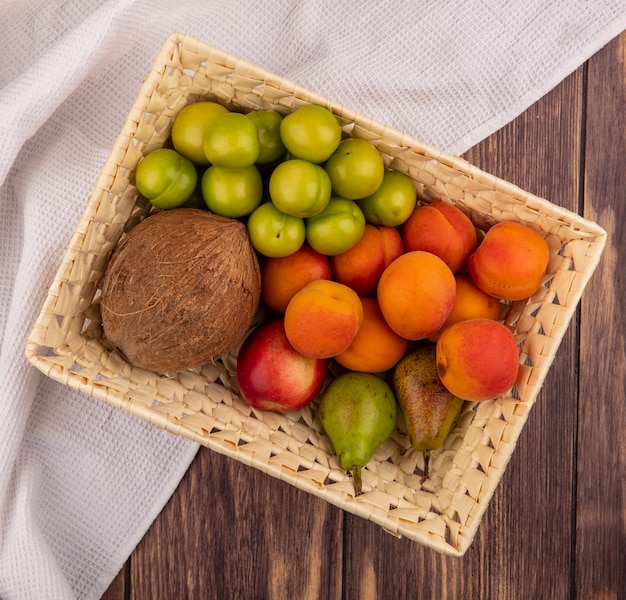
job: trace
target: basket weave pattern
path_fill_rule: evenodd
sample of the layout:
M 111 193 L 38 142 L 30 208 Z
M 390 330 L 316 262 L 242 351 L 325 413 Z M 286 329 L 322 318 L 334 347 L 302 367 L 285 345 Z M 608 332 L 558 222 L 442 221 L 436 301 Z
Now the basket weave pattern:
M 38 369 L 58 381 L 136 415 L 168 431 L 186 437 L 298 487 L 352 513 L 375 522 L 394 535 L 405 536 L 445 554 L 460 556 L 469 548 L 488 503 L 502 475 L 586 285 L 600 259 L 607 235 L 598 225 L 481 171 L 458 157 L 451 156 L 240 59 L 181 34 L 172 34 L 159 52 L 98 179 L 27 343 L 26 356 Z M 445 201 L 460 207 L 482 230 L 499 221 L 518 221 L 537 229 L 546 239 L 552 251 L 544 283 L 529 300 L 512 303 L 504 320 L 513 330 L 520 347 L 520 373 L 512 392 L 493 401 L 466 405 L 443 448 L 432 454 L 429 479 L 420 486 L 421 453 L 413 451 L 401 426 L 377 452 L 363 472 L 363 494 L 354 498 L 352 480 L 342 471 L 316 416 L 316 402 L 297 413 L 284 415 L 254 411 L 238 397 L 235 376 L 236 352 L 211 365 L 164 376 L 131 366 L 108 346 L 101 333 L 98 286 L 110 255 L 122 235 L 151 210 L 134 185 L 134 171 L 142 156 L 167 143 L 174 117 L 186 104 L 201 99 L 215 100 L 235 110 L 275 109 L 285 114 L 309 102 L 326 106 L 338 117 L 345 133 L 369 140 L 380 150 L 386 165 L 410 176 L 417 186 L 420 202 Z

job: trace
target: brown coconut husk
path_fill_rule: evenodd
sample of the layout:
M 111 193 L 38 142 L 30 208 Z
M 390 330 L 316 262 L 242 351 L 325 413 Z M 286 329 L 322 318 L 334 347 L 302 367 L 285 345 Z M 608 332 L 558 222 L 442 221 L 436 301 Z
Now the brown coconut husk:
M 160 372 L 169 372 L 203 365 L 212 362 L 229 352 L 242 341 L 250 327 L 258 309 L 260 296 L 260 273 L 256 255 L 243 223 L 194 208 L 179 208 L 155 212 L 133 228 L 120 242 L 114 251 L 103 278 L 101 290 L 101 310 L 104 335 L 133 365 Z

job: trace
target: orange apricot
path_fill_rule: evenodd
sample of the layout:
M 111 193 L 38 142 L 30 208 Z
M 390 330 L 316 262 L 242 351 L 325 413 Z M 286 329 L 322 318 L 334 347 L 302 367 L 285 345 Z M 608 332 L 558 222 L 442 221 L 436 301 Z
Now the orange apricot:
M 405 252 L 405 251 L 401 236 L 397 229 L 394 227 L 378 225 L 377 228 L 381 236 L 384 250 L 385 260 L 385 267 L 386 267 L 397 258 Z
M 403 254 L 389 265 L 382 274 L 377 289 L 377 297 L 382 314 L 393 331 L 408 340 L 417 340 L 427 338 L 441 327 L 451 311 L 454 304 L 456 292 L 456 283 L 454 275 L 444 261 L 432 253 L 421 251 L 411 251 Z
M 547 242 L 540 234 L 530 227 L 518 222 L 501 222 L 491 227 L 476 250 L 470 257 L 468 263 L 468 270 L 476 285 L 485 292 L 497 298 L 508 300 L 520 300 L 531 296 L 539 287 L 547 268 L 550 252 Z
M 346 350 L 352 342 L 360 327 L 363 319 L 363 306 L 361 300 L 354 290 L 338 282 L 320 279 L 309 283 L 293 296 L 286 308 L 284 324 L 288 340 L 297 351 L 306 356 L 317 358 L 330 358 Z
M 360 295 L 374 295 L 380 277 L 385 268 L 404 251 L 401 237 L 396 228 L 366 224 L 363 236 L 353 247 L 342 253 L 330 257 L 331 272 L 334 280 L 349 286 Z
M 334 357 L 339 364 L 348 369 L 354 371 L 376 373 L 382 372 L 392 368 L 403 356 L 407 348 L 408 342 L 392 330 L 386 322 L 378 305 L 376 298 L 363 296 L 361 300 L 363 307 L 363 320 L 358 332 L 347 349 Z
M 469 257 L 477 245 L 477 236 L 475 227 L 469 217 L 455 206 L 440 201 L 425 205 L 418 206 L 404 224 L 402 230 L 402 237 L 406 251 L 419 250 L 430 252 L 440 257 L 450 268 L 454 273 L 459 272 L 466 264 Z
M 487 319 L 473 319 L 454 324 L 443 331 L 436 345 L 436 358 L 438 374 L 443 384 L 451 393 L 464 400 L 473 401 L 481 401 L 493 399 L 507 392 L 515 383 L 519 369 L 519 354 L 516 340 L 510 329 L 498 321 Z
M 428 338 L 431 341 L 436 342 L 444 329 L 458 322 L 478 318 L 486 318 L 494 320 L 498 320 L 500 309 L 500 305 L 497 299 L 484 292 L 478 288 L 469 275 L 465 274 L 458 274 L 455 276 L 456 282 L 456 297 L 452 310 L 444 323 L 440 329 Z
M 265 305 L 277 312 L 284 313 L 291 298 L 307 284 L 318 279 L 331 279 L 330 265 L 327 257 L 317 252 L 305 243 L 296 252 L 284 257 L 262 257 L 260 262 L 261 278 L 261 298 Z

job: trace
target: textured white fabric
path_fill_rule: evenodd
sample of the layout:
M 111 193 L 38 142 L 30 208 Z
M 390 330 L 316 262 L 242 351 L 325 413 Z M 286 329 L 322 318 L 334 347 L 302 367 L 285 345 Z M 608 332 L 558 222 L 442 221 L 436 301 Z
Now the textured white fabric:
M 515 117 L 626 27 L 625 0 L 457 0 L 453 1 L 311 0 L 187 0 L 179 4 L 163 0 L 0 0 L 0 401 L 0 599 L 99 598 L 176 487 L 199 446 L 159 430 L 128 414 L 48 380 L 25 361 L 24 344 L 92 187 L 157 52 L 168 34 L 180 30 L 246 59 L 445 150 L 459 154 Z

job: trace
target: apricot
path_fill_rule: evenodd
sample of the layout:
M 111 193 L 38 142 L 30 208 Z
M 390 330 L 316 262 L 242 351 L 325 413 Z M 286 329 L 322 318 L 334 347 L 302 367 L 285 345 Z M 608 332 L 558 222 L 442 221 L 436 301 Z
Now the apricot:
M 458 322 L 478 318 L 486 318 L 494 320 L 498 320 L 500 309 L 500 305 L 497 299 L 484 292 L 478 288 L 469 275 L 465 274 L 458 274 L 455 276 L 456 282 L 456 297 L 452 310 L 444 323 L 440 329 L 428 338 L 431 341 L 436 342 L 444 329 Z
M 477 244 L 477 236 L 475 227 L 469 217 L 455 206 L 440 201 L 425 205 L 418 206 L 404 224 L 402 228 L 402 235 L 405 251 L 420 250 L 430 252 L 436 255 L 444 261 L 454 273 L 459 272 L 466 264 L 469 257 L 476 248 Z
M 363 319 L 363 306 L 361 300 L 354 290 L 338 282 L 320 279 L 309 283 L 293 296 L 285 311 L 284 324 L 288 340 L 297 351 L 306 356 L 317 358 L 330 358 L 346 350 L 352 342 L 360 327 Z
M 357 244 L 345 252 L 330 257 L 330 266 L 333 279 L 350 287 L 360 295 L 371 295 L 375 294 L 379 279 L 386 267 L 394 260 L 404 252 L 401 236 L 396 229 L 391 227 L 366 224 L 363 235 Z
M 403 356 L 407 348 L 408 342 L 392 330 L 384 319 L 376 298 L 364 296 L 361 300 L 363 307 L 363 318 L 361 326 L 349 347 L 343 352 L 334 357 L 339 364 L 352 371 L 376 373 L 382 372 L 392 368 Z
M 547 243 L 541 235 L 529 226 L 514 222 L 501 222 L 491 227 L 476 250 L 469 258 L 468 269 L 473 280 L 480 289 L 497 298 L 508 300 L 520 300 L 531 296 L 540 286 L 548 264 L 550 251 Z
M 381 276 L 377 290 L 377 297 L 382 314 L 393 331 L 408 340 L 417 340 L 427 338 L 441 327 L 452 310 L 456 294 L 456 281 L 453 273 L 443 260 L 431 253 L 423 251 L 410 251 L 400 256 L 387 267 Z
M 507 392 L 516 381 L 519 369 L 519 354 L 515 337 L 507 327 L 498 321 L 487 319 L 473 319 L 454 324 L 443 331 L 436 345 L 436 358 L 438 374 L 444 386 L 454 395 L 464 400 L 473 401 L 483 401 L 493 399 Z
M 260 262 L 261 282 L 261 299 L 266 306 L 279 313 L 284 313 L 291 298 L 306 285 L 311 282 L 320 279 L 330 280 L 332 276 L 328 257 L 317 252 L 305 243 L 296 252 L 284 257 L 263 257 Z

